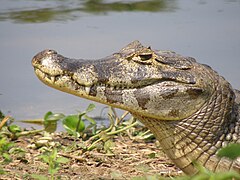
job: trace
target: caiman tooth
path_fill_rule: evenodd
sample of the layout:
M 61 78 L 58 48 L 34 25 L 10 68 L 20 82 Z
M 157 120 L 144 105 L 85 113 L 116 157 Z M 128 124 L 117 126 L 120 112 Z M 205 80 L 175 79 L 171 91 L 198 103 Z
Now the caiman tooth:
M 51 76 L 51 80 L 53 84 L 55 81 L 55 76 Z
M 89 96 L 90 91 L 90 87 L 88 86 L 86 86 L 85 89 L 86 94 L 88 94 Z

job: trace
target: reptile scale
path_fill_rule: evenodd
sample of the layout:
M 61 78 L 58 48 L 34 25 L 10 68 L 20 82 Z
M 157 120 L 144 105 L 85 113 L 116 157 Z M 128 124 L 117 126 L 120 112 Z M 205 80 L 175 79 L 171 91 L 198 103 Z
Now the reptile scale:
M 101 59 L 95 60 L 71 59 L 63 56 L 52 50 L 45 50 L 39 53 L 33 58 L 32 62 L 35 72 L 39 79 L 49 86 L 71 94 L 115 107 L 129 111 L 135 117 L 148 127 L 158 140 L 164 151 L 173 162 L 183 171 L 188 174 L 196 173 L 197 170 L 192 163 L 196 162 L 213 171 L 225 171 L 233 169 L 240 173 L 240 157 L 234 161 L 226 158 L 219 158 L 216 154 L 219 149 L 230 143 L 240 143 L 240 95 L 239 91 L 233 89 L 227 81 L 208 66 L 203 64 L 197 63 L 194 58 L 182 56 L 171 51 L 154 50 L 149 47 L 145 47 L 138 41 L 134 41 L 116 53 Z

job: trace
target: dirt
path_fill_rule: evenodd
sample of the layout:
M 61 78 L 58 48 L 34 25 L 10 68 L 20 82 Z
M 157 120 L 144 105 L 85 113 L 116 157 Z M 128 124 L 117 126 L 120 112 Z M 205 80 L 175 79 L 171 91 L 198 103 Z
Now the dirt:
M 146 177 L 160 175 L 163 177 L 174 177 L 182 174 L 182 172 L 177 168 L 174 165 L 161 150 L 156 140 L 145 140 L 125 135 L 114 136 L 111 140 L 110 147 L 106 151 L 106 147 L 101 142 L 95 149 L 88 151 L 84 150 L 81 146 L 83 146 L 83 142 L 81 139 L 74 142 L 74 138 L 64 133 L 55 133 L 51 135 L 51 141 L 40 147 L 36 147 L 34 143 L 38 140 L 37 139 L 42 137 L 42 135 L 28 136 L 21 137 L 14 141 L 14 147 L 26 151 L 16 153 L 16 149 L 13 153 L 9 153 L 12 159 L 10 162 L 4 162 L 2 157 L 0 157 L 0 166 L 4 172 L 4 174 L 0 175 L 0 179 L 34 179 L 32 175 L 42 175 L 50 179 L 49 169 L 49 165 L 42 160 L 40 156 L 45 150 L 52 150 L 52 146 L 57 147 L 58 157 L 64 157 L 69 159 L 69 162 L 61 164 L 60 163 L 58 171 L 54 175 L 54 179 L 64 179 L 62 180 L 75 179 L 89 180 L 92 179 L 96 180 L 111 179 L 131 179 L 139 177 Z

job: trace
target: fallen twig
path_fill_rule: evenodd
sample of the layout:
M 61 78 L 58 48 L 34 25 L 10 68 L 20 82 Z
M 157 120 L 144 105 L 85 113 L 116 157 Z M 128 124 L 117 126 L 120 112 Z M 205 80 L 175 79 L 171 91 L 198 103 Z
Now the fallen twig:
M 5 124 L 10 118 L 10 116 L 5 116 L 7 117 L 4 117 L 2 121 L 0 123 L 0 131 L 2 128 Z

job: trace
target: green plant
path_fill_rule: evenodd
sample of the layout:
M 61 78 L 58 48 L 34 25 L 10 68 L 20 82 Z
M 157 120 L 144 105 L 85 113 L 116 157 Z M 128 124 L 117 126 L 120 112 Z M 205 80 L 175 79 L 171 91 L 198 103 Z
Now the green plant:
M 87 113 L 92 112 L 90 111 L 94 110 L 95 106 L 94 104 L 90 104 L 85 111 L 81 112 L 77 115 L 70 115 L 63 118 L 63 126 L 69 134 L 73 135 L 77 138 L 79 137 L 83 137 L 84 133 L 91 129 L 92 129 L 92 133 L 95 133 L 96 131 L 96 121 L 88 116 Z M 85 119 L 89 121 L 90 123 L 86 128 L 86 126 L 85 122 L 82 120 Z
M 1 110 L 0 111 L 0 121 L 6 116 L 3 114 Z
M 135 126 L 139 124 L 138 123 L 132 116 L 128 121 L 129 122 L 124 122 L 123 119 L 127 116 L 128 112 L 126 112 L 119 118 L 116 113 L 114 108 L 110 107 L 109 108 L 109 118 L 110 124 L 108 128 L 106 129 L 101 129 L 96 133 L 97 134 L 93 136 L 88 140 L 96 140 L 92 142 L 90 146 L 88 146 L 87 150 L 91 150 L 94 149 L 99 142 L 103 142 L 104 144 L 104 148 L 105 152 L 111 152 L 111 148 L 115 145 L 114 144 L 111 139 L 113 136 L 121 133 L 126 131 Z
M 9 162 L 11 161 L 11 157 L 9 151 L 14 145 L 14 143 L 12 142 L 10 142 L 6 139 L 8 138 L 3 137 L 5 138 L 1 138 L 0 141 L 0 155 L 4 158 L 4 162 Z
M 233 179 L 238 180 L 240 179 L 240 175 L 236 172 L 235 171 L 219 172 L 213 172 L 208 170 L 203 167 L 198 167 L 199 171 L 199 173 L 193 176 L 181 176 L 183 177 L 174 178 L 174 180 L 231 180 Z
M 220 157 L 226 157 L 232 160 L 234 160 L 238 158 L 239 156 L 240 158 L 240 144 L 229 144 L 229 145 L 219 150 L 217 154 Z
M 7 173 L 2 169 L 4 168 L 0 167 L 0 175 Z
M 199 173 L 194 176 L 185 176 L 177 178 L 173 178 L 176 180 L 233 180 L 231 179 L 239 180 L 240 178 L 240 174 L 235 171 L 232 170 L 224 172 L 213 172 L 208 170 L 202 166 L 197 163 L 194 163 L 196 167 L 199 171 Z M 234 160 L 240 157 L 240 144 L 229 144 L 229 145 L 225 147 L 220 149 L 217 154 L 219 157 L 223 157 L 228 158 L 232 160 Z
M 48 112 L 44 115 L 44 128 L 45 128 L 44 130 L 51 133 L 56 131 L 57 125 L 57 121 L 58 121 L 64 118 L 65 116 L 64 114 L 60 113 L 53 113 L 50 111 Z
M 39 158 L 43 160 L 44 162 L 48 164 L 48 170 L 50 175 L 50 179 L 52 180 L 54 179 L 54 175 L 57 173 L 60 168 L 60 164 L 68 163 L 69 161 L 69 159 L 64 157 L 58 157 L 57 153 L 57 149 L 55 148 L 50 152 L 46 152 L 39 156 Z M 45 177 L 41 175 L 37 175 L 35 174 L 31 176 L 35 177 L 33 178 L 37 178 L 40 179 Z

